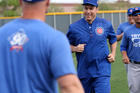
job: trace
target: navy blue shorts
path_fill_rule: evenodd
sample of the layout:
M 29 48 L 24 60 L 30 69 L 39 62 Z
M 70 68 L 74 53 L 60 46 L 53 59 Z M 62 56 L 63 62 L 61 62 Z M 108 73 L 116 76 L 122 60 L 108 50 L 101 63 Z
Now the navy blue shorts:
M 110 77 L 99 77 L 95 78 L 86 78 L 80 79 L 81 82 L 85 91 L 85 93 L 110 93 L 111 88 L 110 85 Z

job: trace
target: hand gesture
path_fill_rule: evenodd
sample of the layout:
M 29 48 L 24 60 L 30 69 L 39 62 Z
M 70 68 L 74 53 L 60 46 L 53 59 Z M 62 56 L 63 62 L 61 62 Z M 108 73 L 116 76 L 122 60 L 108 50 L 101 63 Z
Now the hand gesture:
M 86 44 L 80 44 L 76 46 L 76 52 L 83 52 Z
M 129 64 L 130 62 L 128 56 L 123 56 L 122 61 L 124 62 L 122 63 Z
M 109 54 L 108 57 L 108 61 L 111 63 L 115 61 L 115 56 L 113 54 Z

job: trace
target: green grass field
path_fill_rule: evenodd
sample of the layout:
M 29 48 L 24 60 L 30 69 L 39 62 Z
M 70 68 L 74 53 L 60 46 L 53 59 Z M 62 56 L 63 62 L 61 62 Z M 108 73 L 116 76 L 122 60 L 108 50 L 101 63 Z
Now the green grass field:
M 117 47 L 116 56 L 116 60 L 113 64 L 112 62 L 112 66 L 111 81 L 111 93 L 129 93 L 127 81 L 126 71 L 123 63 L 122 62 L 122 57 L 120 51 L 120 42 L 119 42 Z M 76 59 L 74 53 L 73 56 L 75 64 L 76 64 Z

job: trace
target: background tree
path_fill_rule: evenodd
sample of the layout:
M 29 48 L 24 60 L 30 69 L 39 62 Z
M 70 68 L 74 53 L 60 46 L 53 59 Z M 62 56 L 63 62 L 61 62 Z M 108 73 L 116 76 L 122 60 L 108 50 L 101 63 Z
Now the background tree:
M 21 8 L 17 8 L 19 7 L 19 3 L 18 0 L 2 0 L 0 3 L 1 8 L 0 12 L 1 12 L 3 16 L 16 16 L 20 15 L 20 11 L 19 13 L 20 9 Z
M 81 5 L 79 5 L 75 7 L 75 10 L 78 11 L 83 11 L 83 6 Z
M 0 3 L 0 16 L 10 17 L 9 16 L 11 17 L 12 16 L 20 16 L 21 12 L 21 9 L 19 4 L 19 0 L 2 0 Z M 56 4 L 51 4 L 49 8 L 48 12 L 63 12 L 63 9 L 61 7 L 54 5 Z
M 60 7 L 54 4 L 50 4 L 48 11 L 49 12 L 64 12 L 63 8 Z
M 103 3 L 99 3 L 99 10 L 114 10 L 116 9 L 108 4 L 104 3 Z M 84 6 L 80 5 L 74 8 L 76 9 L 74 10 L 79 11 L 83 11 L 83 7 Z

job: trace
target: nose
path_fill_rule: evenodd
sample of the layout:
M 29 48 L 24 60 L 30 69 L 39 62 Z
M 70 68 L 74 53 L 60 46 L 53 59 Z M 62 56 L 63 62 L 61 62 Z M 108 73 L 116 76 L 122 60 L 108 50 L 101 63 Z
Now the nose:
M 90 9 L 87 9 L 87 13 L 90 13 Z

